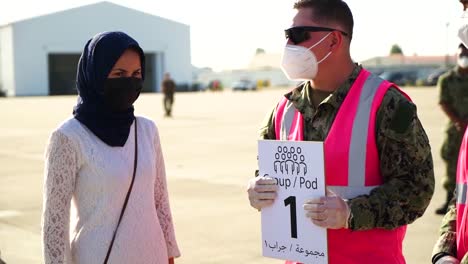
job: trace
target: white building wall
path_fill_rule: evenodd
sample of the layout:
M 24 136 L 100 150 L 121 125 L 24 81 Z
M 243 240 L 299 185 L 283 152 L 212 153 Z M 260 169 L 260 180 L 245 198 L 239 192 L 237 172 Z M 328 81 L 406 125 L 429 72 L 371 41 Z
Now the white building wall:
M 14 65 L 14 59 L 13 54 L 14 50 L 13 35 L 13 31 L 11 26 L 4 26 L 0 28 L 0 80 L 1 88 L 6 92 L 8 96 L 15 96 L 15 82 L 14 78 L 15 74 Z
M 106 2 L 95 4 L 18 22 L 13 24 L 13 33 L 15 46 L 14 55 L 14 61 L 16 76 L 16 95 L 47 95 L 49 87 L 48 72 L 48 53 L 81 53 L 86 42 L 94 35 L 99 32 L 117 30 L 124 31 L 137 40 L 146 53 L 155 53 L 156 60 L 164 57 L 165 65 L 161 68 L 155 67 L 155 76 L 160 76 L 165 71 L 170 71 L 172 76 L 179 82 L 191 82 L 190 37 L 190 30 L 189 26 Z M 162 65 L 161 61 L 156 61 L 154 65 Z M 155 79 L 157 85 L 160 79 Z M 164 52 L 164 56 L 159 55 Z

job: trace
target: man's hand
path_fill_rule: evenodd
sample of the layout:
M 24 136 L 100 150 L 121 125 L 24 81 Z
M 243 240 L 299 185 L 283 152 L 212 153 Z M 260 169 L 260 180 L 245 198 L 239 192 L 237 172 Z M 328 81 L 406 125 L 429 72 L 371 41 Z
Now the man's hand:
M 454 124 L 455 128 L 459 131 L 464 132 L 466 128 L 468 123 L 464 120 L 458 117 L 458 114 L 457 116 L 452 108 L 452 107 L 445 103 L 440 103 L 440 105 L 442 109 L 448 117 Z
M 314 199 L 307 200 L 303 206 L 304 210 L 306 210 L 306 217 L 310 218 L 315 225 L 325 228 L 336 229 L 344 228 L 348 228 L 348 221 L 350 214 L 350 210 L 346 202 L 342 198 L 327 190 L 327 196 Z
M 257 177 L 249 180 L 247 191 L 251 206 L 259 210 L 264 207 L 269 206 L 273 203 L 277 195 L 277 189 L 278 187 L 275 180 L 271 178 L 267 177 Z
M 467 123 L 466 123 L 462 121 L 459 121 L 454 123 L 457 130 L 461 132 L 464 132 L 467 126 Z
M 458 259 L 457 259 L 452 256 L 445 256 L 437 260 L 435 264 L 458 264 L 460 263 Z

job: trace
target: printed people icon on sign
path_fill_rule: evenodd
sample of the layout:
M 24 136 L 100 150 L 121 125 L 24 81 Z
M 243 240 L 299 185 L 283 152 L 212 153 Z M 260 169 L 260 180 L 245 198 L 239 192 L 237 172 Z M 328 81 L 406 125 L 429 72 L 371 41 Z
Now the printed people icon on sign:
M 305 175 L 307 174 L 307 165 L 305 162 L 305 158 L 300 147 L 290 147 L 289 149 L 285 146 L 278 146 L 277 151 L 275 154 L 275 160 L 273 165 L 275 173 L 279 173 L 291 175 L 302 173 Z
M 299 168 L 300 171 L 301 166 L 305 176 L 307 173 L 307 164 L 305 163 L 305 159 L 304 155 L 300 155 L 300 159 Z M 299 174 L 299 170 L 298 172 Z

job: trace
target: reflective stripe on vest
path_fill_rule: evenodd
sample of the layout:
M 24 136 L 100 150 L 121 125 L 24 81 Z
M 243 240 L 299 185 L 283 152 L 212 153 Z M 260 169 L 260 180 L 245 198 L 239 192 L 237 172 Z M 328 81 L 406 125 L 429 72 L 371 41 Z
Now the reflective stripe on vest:
M 468 168 L 467 164 L 468 160 L 468 130 L 466 130 L 463 139 L 460 149 L 458 160 L 457 171 L 457 201 L 456 205 L 457 213 L 456 229 L 457 245 L 457 256 L 460 261 L 468 251 L 468 232 L 467 228 L 468 220 L 468 207 L 466 206 L 467 198 Z
M 363 70 L 356 81 L 362 87 L 357 87 L 353 84 L 353 89 L 360 89 L 359 100 L 355 102 L 355 116 L 349 138 L 349 148 L 347 162 L 347 185 L 337 185 L 332 183 L 327 185 L 331 190 L 345 199 L 349 199 L 364 194 L 369 194 L 371 190 L 378 185 L 366 186 L 366 155 L 368 151 L 368 143 L 369 120 L 371 115 L 372 107 L 375 97 L 383 80 L 376 76 L 372 75 L 366 71 Z M 275 120 L 282 120 L 282 122 L 275 122 L 275 130 L 277 139 L 284 140 L 303 140 L 303 117 L 289 100 L 283 97 L 278 106 Z M 380 177 L 380 172 L 378 176 L 373 171 L 374 177 Z M 346 170 L 346 165 L 340 168 Z M 333 125 L 329 132 L 333 132 Z M 380 182 L 380 180 L 375 180 L 371 182 Z M 338 112 L 337 119 L 341 115 Z M 329 143 L 326 140 L 325 144 Z M 375 154 L 378 151 L 374 150 Z M 341 164 L 341 162 L 336 163 Z
M 345 119 L 352 119 L 352 114 L 348 113 L 355 111 L 354 120 L 352 124 L 352 130 L 348 132 L 349 143 L 348 158 L 347 162 L 348 168 L 346 172 L 344 167 L 330 167 L 330 162 L 328 168 L 328 173 L 333 175 L 336 173 L 347 175 L 348 182 L 338 182 L 329 180 L 329 188 L 337 194 L 346 199 L 350 199 L 362 194 L 369 194 L 372 189 L 381 184 L 380 170 L 378 160 L 374 160 L 373 173 L 366 172 L 366 163 L 369 158 L 367 154 L 370 148 L 376 147 L 375 140 L 375 132 L 371 134 L 374 142 L 371 146 L 367 146 L 372 106 L 378 90 L 383 81 L 382 79 L 369 73 L 363 72 L 356 81 L 362 87 L 359 95 L 358 86 L 353 85 L 354 91 L 351 91 L 347 94 L 356 93 L 355 97 L 359 96 L 359 101 L 355 100 L 354 106 L 351 102 L 344 102 L 346 108 L 348 105 L 350 109 L 341 109 L 337 115 L 335 122 L 346 122 Z M 329 139 L 344 134 L 347 128 L 339 127 L 338 123 L 333 125 L 325 143 L 327 145 L 334 145 Z M 366 185 L 366 177 L 373 177 L 372 185 Z
M 280 137 L 277 136 L 277 139 L 294 141 L 303 140 L 303 119 L 301 114 L 297 111 L 292 103 L 285 98 L 280 103 L 277 109 L 277 116 L 281 118 L 282 122 L 275 122 L 275 129 L 276 135 L 280 135 Z
M 465 205 L 466 203 L 467 185 L 466 181 L 465 183 L 457 183 L 456 189 L 457 195 L 457 204 L 461 204 Z
M 386 92 L 393 84 L 387 82 L 363 69 L 358 76 L 340 107 L 324 143 L 326 184 L 329 189 L 344 198 L 350 199 L 360 195 L 369 194 L 373 189 L 382 184 L 379 156 L 376 144 L 376 134 L 375 130 L 376 114 Z M 388 264 L 404 264 L 405 262 L 402 252 L 402 244 L 406 229 L 405 225 L 392 230 L 378 228 L 361 231 L 353 231 L 346 229 L 327 229 L 329 260 L 329 264 L 373 264 L 377 263 Z M 288 99 L 283 98 L 278 105 L 275 117 L 275 131 L 277 140 L 304 140 L 303 133 L 305 124 L 302 116 Z M 302 126 L 301 132 L 296 128 Z M 410 99 L 404 92 L 400 91 L 405 96 Z

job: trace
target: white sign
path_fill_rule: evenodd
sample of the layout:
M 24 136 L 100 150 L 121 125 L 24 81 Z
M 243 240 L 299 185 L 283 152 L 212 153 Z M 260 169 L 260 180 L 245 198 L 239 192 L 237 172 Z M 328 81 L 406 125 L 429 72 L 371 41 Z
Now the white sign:
M 262 240 L 263 256 L 312 264 L 328 264 L 327 239 L 326 229 L 314 225 L 311 220 L 306 217 L 303 205 L 306 200 L 325 196 L 324 157 L 323 143 L 319 142 L 263 140 L 258 141 L 258 150 L 259 176 L 268 176 L 276 180 L 278 187 L 278 195 L 273 205 L 262 209 L 261 213 L 262 231 Z

